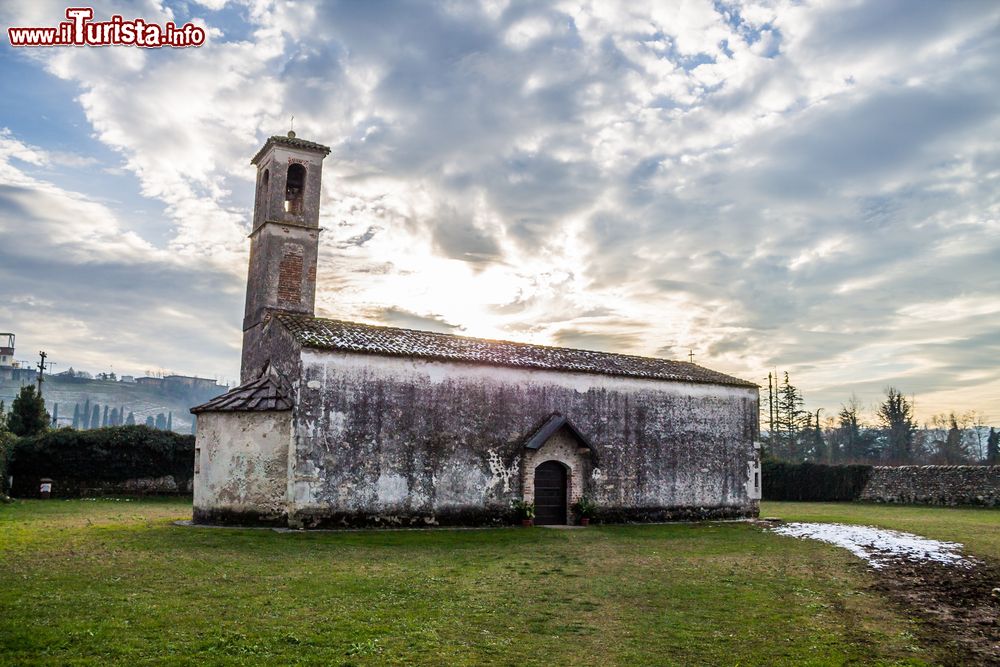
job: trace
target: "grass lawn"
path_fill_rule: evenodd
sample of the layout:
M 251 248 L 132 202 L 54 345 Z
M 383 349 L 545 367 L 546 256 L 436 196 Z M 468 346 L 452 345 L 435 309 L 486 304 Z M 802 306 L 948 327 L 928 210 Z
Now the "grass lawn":
M 916 638 L 917 625 L 870 588 L 872 573 L 848 552 L 816 542 L 779 537 L 744 523 L 596 527 L 580 530 L 527 529 L 305 533 L 176 527 L 170 521 L 189 516 L 189 504 L 179 500 L 76 501 L 24 501 L 0 506 L 0 664 L 589 664 L 725 665 L 928 664 L 940 657 L 923 649 Z M 766 512 L 810 519 L 808 505 L 767 505 Z M 964 525 L 941 521 L 942 537 L 958 539 Z M 817 512 L 837 513 L 841 506 L 815 506 Z

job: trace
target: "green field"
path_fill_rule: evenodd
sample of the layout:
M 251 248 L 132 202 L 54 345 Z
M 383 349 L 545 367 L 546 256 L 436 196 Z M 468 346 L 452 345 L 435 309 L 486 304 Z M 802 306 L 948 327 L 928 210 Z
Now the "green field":
M 0 664 L 674 664 L 678 665 L 933 664 L 941 657 L 921 646 L 919 623 L 871 589 L 871 572 L 848 552 L 817 542 L 778 537 L 746 523 L 603 527 L 574 530 L 522 529 L 306 533 L 179 527 L 170 523 L 189 514 L 189 504 L 179 500 L 21 501 L 0 507 Z M 879 524 L 972 543 L 983 553 L 995 555 L 997 511 L 766 503 L 763 513 L 795 519 L 839 520 Z

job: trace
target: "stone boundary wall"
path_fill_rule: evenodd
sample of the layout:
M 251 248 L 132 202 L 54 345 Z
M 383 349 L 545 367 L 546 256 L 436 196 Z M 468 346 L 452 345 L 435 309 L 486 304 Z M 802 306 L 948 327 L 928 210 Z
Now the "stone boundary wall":
M 52 478 L 51 497 L 62 498 L 94 497 L 119 495 L 128 496 L 159 495 L 192 495 L 192 479 L 176 479 L 172 474 L 159 477 L 145 477 L 117 481 L 65 479 Z M 11 496 L 18 498 L 39 498 L 41 478 L 33 476 L 14 476 Z
M 903 466 L 893 467 L 877 466 L 872 468 L 870 476 L 858 500 L 872 502 L 947 505 L 973 505 L 993 507 L 1000 507 L 1000 465 L 988 466 Z

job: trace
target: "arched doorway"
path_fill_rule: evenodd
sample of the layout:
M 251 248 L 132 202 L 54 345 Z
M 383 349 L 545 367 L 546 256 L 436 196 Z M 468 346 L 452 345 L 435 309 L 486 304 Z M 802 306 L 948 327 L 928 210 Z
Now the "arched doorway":
M 559 462 L 550 460 L 542 463 L 535 468 L 534 475 L 534 499 L 536 516 L 535 523 L 539 525 L 565 525 L 567 521 L 567 471 L 565 466 Z

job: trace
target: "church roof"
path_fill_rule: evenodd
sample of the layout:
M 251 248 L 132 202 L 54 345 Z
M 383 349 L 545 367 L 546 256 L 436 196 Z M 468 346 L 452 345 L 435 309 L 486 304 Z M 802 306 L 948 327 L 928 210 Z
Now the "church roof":
M 274 135 L 268 138 L 266 142 L 251 160 L 251 164 L 256 165 L 272 145 L 279 145 L 302 150 L 309 150 L 327 155 L 331 152 L 330 148 L 324 145 L 295 137 L 293 132 L 291 136 Z
M 684 382 L 751 387 L 758 387 L 754 383 L 704 368 L 693 363 L 629 355 L 476 338 L 422 331 L 357 323 L 280 312 L 276 317 L 303 347 L 392 356 L 414 357 L 529 369 L 566 371 Z
M 265 371 L 260 378 L 251 381 L 238 386 L 228 392 L 190 410 L 194 414 L 206 412 L 243 412 L 284 411 L 292 409 L 293 404 L 288 391 L 273 373 Z

